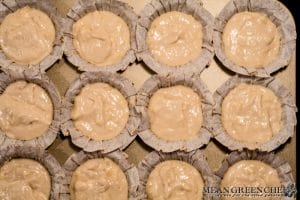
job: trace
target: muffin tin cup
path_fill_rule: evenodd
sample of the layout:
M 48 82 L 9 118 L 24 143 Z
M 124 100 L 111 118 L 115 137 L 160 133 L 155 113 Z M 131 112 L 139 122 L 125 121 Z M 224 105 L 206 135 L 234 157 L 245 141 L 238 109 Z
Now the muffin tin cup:
M 223 65 L 230 70 L 239 74 L 250 76 L 265 77 L 269 77 L 271 74 L 288 65 L 292 57 L 296 44 L 296 31 L 294 19 L 286 7 L 277 0 L 266 0 L 262 1 L 250 0 L 231 0 L 223 9 L 220 13 L 215 19 L 214 31 L 213 36 L 213 43 L 216 55 Z M 277 57 L 273 62 L 262 68 L 254 69 L 256 68 L 248 68 L 235 64 L 230 60 L 227 57 L 224 52 L 222 43 L 222 34 L 225 26 L 229 19 L 235 14 L 243 11 L 258 12 L 265 13 L 276 26 L 280 33 L 281 37 L 281 41 L 279 53 Z
M 213 112 L 213 131 L 215 139 L 232 151 L 235 150 L 242 150 L 243 148 L 247 148 L 252 150 L 257 149 L 261 151 L 265 151 L 270 152 L 277 148 L 281 145 L 285 143 L 289 138 L 293 136 L 295 127 L 297 122 L 296 117 L 296 113 L 297 109 L 293 97 L 287 88 L 284 87 L 280 82 L 273 78 L 260 78 L 256 77 L 234 76 L 225 82 L 221 87 L 217 89 L 213 96 L 216 103 Z M 279 133 L 274 136 L 271 140 L 265 143 L 258 144 L 254 147 L 250 147 L 247 143 L 236 140 L 226 133 L 226 131 L 223 126 L 221 117 L 222 109 L 222 103 L 227 94 L 240 83 L 255 84 L 263 86 L 273 91 L 278 98 L 281 104 L 282 112 L 282 116 L 283 126 Z
M 158 151 L 166 152 L 170 152 L 178 150 L 182 150 L 188 152 L 199 148 L 205 145 L 209 142 L 212 135 L 211 133 L 212 111 L 214 103 L 212 96 L 210 92 L 204 83 L 199 78 L 193 77 L 187 77 L 183 75 L 171 75 L 167 77 L 156 75 L 147 80 L 139 91 L 137 97 L 137 102 L 136 109 L 140 116 L 141 120 L 138 136 L 148 145 Z M 196 138 L 187 140 L 172 141 L 168 141 L 161 139 L 155 135 L 152 131 L 150 127 L 150 123 L 148 113 L 148 106 L 152 95 L 159 89 L 177 85 L 181 85 L 186 86 L 194 90 L 201 98 L 203 118 L 203 123 L 201 128 L 198 132 Z
M 58 199 L 65 200 L 60 194 L 63 187 L 62 186 L 63 180 L 65 180 L 65 176 L 64 172 L 62 168 L 56 159 L 49 153 L 43 149 L 39 148 L 32 147 L 10 146 L 8 147 L 0 150 L 0 166 L 2 166 L 7 162 L 13 159 L 23 158 L 26 159 L 30 159 L 34 160 L 38 162 L 44 166 L 48 172 L 51 179 L 51 187 L 50 200 L 56 200 Z
M 214 55 L 213 45 L 212 44 L 213 22 L 213 16 L 206 10 L 202 6 L 202 2 L 198 0 L 169 0 L 165 1 L 157 0 L 153 0 L 145 6 L 141 13 L 137 26 L 136 34 L 137 48 L 138 46 L 137 59 L 142 60 L 148 67 L 158 74 L 165 75 L 173 73 L 180 74 L 197 74 L 201 73 L 204 69 L 211 61 Z M 203 30 L 203 41 L 202 50 L 198 58 L 186 64 L 178 66 L 168 66 L 157 61 L 152 55 L 148 48 L 146 43 L 147 33 L 150 28 L 152 21 L 157 17 L 163 14 L 172 11 L 177 11 L 185 13 L 191 15 L 198 21 L 202 24 Z
M 77 0 L 73 7 L 69 11 L 66 18 L 64 20 L 64 41 L 65 45 L 64 52 L 67 57 L 67 59 L 81 71 L 98 72 L 98 71 L 105 72 L 112 72 L 123 71 L 127 68 L 129 64 L 133 63 L 136 59 L 135 53 L 136 51 L 136 45 L 135 32 L 137 20 L 137 16 L 134 12 L 132 7 L 125 3 L 115 0 Z M 127 52 L 123 59 L 118 63 L 113 65 L 105 66 L 98 66 L 88 62 L 82 58 L 78 53 L 73 44 L 73 37 L 72 28 L 74 23 L 87 14 L 96 10 L 101 11 L 107 11 L 111 12 L 120 17 L 125 21 L 129 28 L 130 34 L 130 48 Z
M 188 153 L 182 151 L 178 151 L 170 153 L 165 153 L 154 151 L 148 154 L 138 165 L 138 170 L 140 181 L 138 192 L 138 199 L 145 200 L 147 199 L 146 186 L 148 178 L 150 174 L 157 164 L 169 160 L 176 160 L 183 161 L 193 166 L 201 175 L 204 183 L 204 187 L 209 187 L 216 188 L 218 185 L 219 177 L 215 176 L 209 166 L 202 150 L 196 150 Z M 206 193 L 203 189 L 203 200 L 210 200 L 219 199 L 217 195 L 213 195 Z
M 4 71 L 8 69 L 20 72 L 25 71 L 34 71 L 34 73 L 37 71 L 43 73 L 49 68 L 58 60 L 62 58 L 63 52 L 63 44 L 62 37 L 63 39 L 62 24 L 62 19 L 56 8 L 51 4 L 50 0 L 42 0 L 44 1 L 36 0 L 4 0 L 0 2 L 0 21 L 2 22 L 5 17 L 10 14 L 23 7 L 28 6 L 39 10 L 47 14 L 53 23 L 55 28 L 55 39 L 53 44 L 53 48 L 52 52 L 39 63 L 34 65 L 25 65 L 16 63 L 5 55 L 2 49 L 0 49 L 0 68 Z
M 51 80 L 47 76 L 36 71 L 36 74 L 28 71 L 24 71 L 21 73 L 13 71 L 10 71 L 10 73 L 3 73 L 5 72 L 0 73 L 0 96 L 5 91 L 6 87 L 13 83 L 17 81 L 27 81 L 28 83 L 32 83 L 36 84 L 46 91 L 50 98 L 52 102 L 53 108 L 53 118 L 51 124 L 46 132 L 40 136 L 31 140 L 21 140 L 13 139 L 9 137 L 0 129 L 0 148 L 5 148 L 9 146 L 22 146 L 37 147 L 45 149 L 53 143 L 56 138 L 58 133 L 60 129 L 60 120 L 61 98 L 59 93 L 57 89 Z
M 118 150 L 107 154 L 103 154 L 99 151 L 91 153 L 86 153 L 88 152 L 81 151 L 78 153 L 72 155 L 68 158 L 63 167 L 66 175 L 66 179 L 64 181 L 63 185 L 63 189 L 61 192 L 61 196 L 65 197 L 67 199 L 71 198 L 70 197 L 70 184 L 73 172 L 82 164 L 91 159 L 104 158 L 108 158 L 115 162 L 119 166 L 126 176 L 126 177 L 128 184 L 128 192 L 129 196 L 128 199 L 131 200 L 135 200 L 137 193 L 138 186 L 139 180 L 138 172 L 135 166 L 129 163 L 127 160 L 128 155 L 121 151 Z
M 295 182 L 293 178 L 292 171 L 292 170 L 289 164 L 285 161 L 281 159 L 273 153 L 254 151 L 245 150 L 240 152 L 236 151 L 235 151 L 231 153 L 224 159 L 222 164 L 218 171 L 215 173 L 219 178 L 215 180 L 218 180 L 219 189 L 220 189 L 220 185 L 223 178 L 229 168 L 236 163 L 243 160 L 255 160 L 264 162 L 264 163 L 269 165 L 274 168 L 277 172 L 279 176 L 281 183 L 285 190 L 283 195 L 282 200 L 294 200 L 293 193 L 296 189 Z
M 61 128 L 64 135 L 71 135 L 72 143 L 81 148 L 85 151 L 89 152 L 98 151 L 105 153 L 111 152 L 117 149 L 124 149 L 135 139 L 138 126 L 139 126 L 140 120 L 135 110 L 136 96 L 136 92 L 133 86 L 132 82 L 118 74 L 107 72 L 86 72 L 81 74 L 79 78 L 74 81 L 66 92 L 62 107 L 62 123 Z M 80 92 L 83 87 L 88 84 L 97 83 L 97 82 L 106 83 L 119 90 L 124 97 L 128 101 L 129 114 L 129 118 L 125 127 L 120 134 L 112 139 L 108 140 L 103 140 L 99 141 L 91 139 L 81 133 L 75 127 L 71 117 L 71 112 L 74 105 L 74 99 Z

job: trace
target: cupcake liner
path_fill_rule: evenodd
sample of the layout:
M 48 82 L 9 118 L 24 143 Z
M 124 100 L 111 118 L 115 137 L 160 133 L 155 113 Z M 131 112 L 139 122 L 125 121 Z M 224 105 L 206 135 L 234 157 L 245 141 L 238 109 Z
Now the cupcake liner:
M 136 36 L 137 46 L 138 50 L 137 55 L 138 60 L 143 60 L 144 63 L 155 72 L 162 75 L 166 75 L 171 73 L 182 74 L 197 74 L 202 72 L 206 66 L 208 66 L 214 56 L 214 52 L 212 43 L 213 23 L 213 16 L 206 10 L 202 7 L 202 3 L 198 0 L 169 0 L 165 1 L 157 0 L 153 0 L 148 4 L 146 5 L 141 13 L 137 26 Z M 198 21 L 202 24 L 203 30 L 203 41 L 202 50 L 198 58 L 186 64 L 178 66 L 169 66 L 165 65 L 154 59 L 150 52 L 146 43 L 147 32 L 150 28 L 152 21 L 157 17 L 165 13 L 171 11 L 177 11 L 185 13 L 191 15 Z
M 128 182 L 128 188 L 129 200 L 134 200 L 137 192 L 139 180 L 138 172 L 135 166 L 131 164 L 127 161 L 127 156 L 128 155 L 121 151 L 115 151 L 107 154 L 103 154 L 99 151 L 97 152 L 89 153 L 82 151 L 79 152 L 79 153 L 71 155 L 65 163 L 63 167 L 66 175 L 66 179 L 64 179 L 63 185 L 63 189 L 61 192 L 61 196 L 63 196 L 67 198 L 65 199 L 69 199 L 70 195 L 70 184 L 73 172 L 82 164 L 86 162 L 87 160 L 91 159 L 104 158 L 106 157 L 112 160 L 117 164 L 119 165 L 119 166 L 125 174 Z
M 61 100 L 60 95 L 57 89 L 51 80 L 47 76 L 36 71 L 36 74 L 28 71 L 24 71 L 20 73 L 14 71 L 10 71 L 10 73 L 0 73 L 0 96 L 4 92 L 7 86 L 17 81 L 23 80 L 32 83 L 36 84 L 45 90 L 48 94 L 52 102 L 53 108 L 53 118 L 52 122 L 47 131 L 39 137 L 31 140 L 19 140 L 10 138 L 5 135 L 5 133 L 0 130 L 0 144 L 1 148 L 5 148 L 13 145 L 24 146 L 37 147 L 45 149 L 53 143 L 55 139 L 60 128 L 60 116 Z
M 127 79 L 118 74 L 111 73 L 107 72 L 88 72 L 81 74 L 79 78 L 73 82 L 66 93 L 65 97 L 63 101 L 62 112 L 62 123 L 61 128 L 64 135 L 71 135 L 72 143 L 79 147 L 88 152 L 98 151 L 99 149 L 103 153 L 107 153 L 113 151 L 117 149 L 123 149 L 129 145 L 135 138 L 137 129 L 139 125 L 140 120 L 136 113 L 135 108 L 134 108 L 136 99 L 135 95 L 136 93 L 132 83 Z M 129 118 L 127 123 L 125 127 L 118 136 L 112 139 L 108 140 L 96 141 L 85 136 L 78 131 L 75 127 L 71 118 L 71 111 L 73 107 L 75 97 L 79 94 L 81 90 L 86 84 L 101 82 L 106 83 L 119 90 L 128 102 L 129 110 Z
M 294 98 L 291 94 L 288 89 L 283 86 L 280 82 L 273 78 L 243 77 L 245 76 L 234 76 L 227 81 L 214 93 L 214 97 L 216 104 L 213 111 L 213 127 L 215 138 L 222 144 L 231 150 L 241 150 L 244 148 L 250 148 L 247 143 L 235 140 L 235 139 L 228 135 L 223 127 L 222 122 L 221 116 L 222 110 L 222 102 L 230 90 L 236 87 L 239 83 L 257 84 L 265 87 L 273 91 L 280 101 L 282 105 L 282 114 L 283 126 L 279 133 L 273 137 L 270 141 L 260 144 L 253 148 L 257 149 L 261 151 L 265 151 L 269 152 L 277 148 L 281 145 L 285 143 L 289 138 L 293 136 L 295 127 L 297 122 L 296 115 L 297 109 L 294 100 Z
M 188 163 L 197 169 L 200 173 L 203 179 L 204 187 L 218 187 L 219 177 L 215 176 L 209 166 L 202 150 L 196 150 L 188 153 L 186 152 L 178 151 L 170 153 L 165 153 L 154 151 L 148 154 L 138 165 L 138 170 L 140 181 L 138 192 L 138 199 L 147 199 L 146 188 L 147 181 L 150 174 L 156 165 L 164 161 L 171 160 L 178 160 L 183 161 Z M 203 190 L 203 200 L 214 199 L 218 199 L 218 198 L 210 195 Z
M 0 48 L 0 65 L 2 70 L 4 71 L 8 69 L 21 72 L 29 70 L 36 71 L 43 73 L 49 68 L 58 60 L 62 58 L 63 52 L 63 44 L 62 37 L 63 39 L 62 24 L 62 19 L 56 8 L 53 6 L 49 0 L 42 0 L 44 1 L 36 0 L 3 0 L 0 4 L 0 22 L 2 22 L 5 17 L 9 14 L 14 12 L 19 9 L 26 6 L 40 10 L 47 14 L 52 21 L 55 27 L 56 33 L 52 52 L 39 63 L 34 65 L 24 65 L 15 63 L 15 62 L 7 57 Z
M 295 49 L 296 43 L 296 31 L 294 19 L 287 8 L 277 0 L 267 0 L 263 1 L 247 0 L 231 0 L 223 9 L 220 13 L 216 18 L 215 21 L 213 37 L 213 42 L 216 55 L 223 65 L 230 70 L 239 74 L 250 76 L 265 77 L 269 77 L 271 74 L 288 65 Z M 235 64 L 230 60 L 226 56 L 223 49 L 222 40 L 222 36 L 223 30 L 228 20 L 235 14 L 244 11 L 261 12 L 266 13 L 279 30 L 281 35 L 281 45 L 278 57 L 274 61 L 263 68 L 255 69 L 248 68 Z
M 199 78 L 191 77 L 187 77 L 183 75 L 174 75 L 166 77 L 155 75 L 146 81 L 138 93 L 136 109 L 140 116 L 141 120 L 138 134 L 145 143 L 153 148 L 158 151 L 166 152 L 170 152 L 178 150 L 182 150 L 188 152 L 199 148 L 208 143 L 212 135 L 211 134 L 212 110 L 213 109 L 214 101 L 210 92 L 206 86 Z M 188 140 L 172 141 L 167 141 L 159 138 L 151 131 L 148 113 L 148 105 L 151 97 L 155 92 L 161 88 L 170 87 L 170 86 L 183 85 L 192 88 L 201 98 L 203 117 L 203 123 L 201 128 L 198 132 L 196 138 Z
M 115 0 L 77 0 L 73 7 L 69 11 L 64 21 L 64 37 L 65 47 L 64 52 L 66 55 L 68 60 L 74 65 L 81 71 L 89 71 L 98 72 L 96 71 L 109 72 L 124 71 L 128 66 L 136 60 L 135 54 L 136 50 L 135 29 L 136 29 L 137 17 L 132 8 L 128 4 Z M 92 64 L 80 57 L 73 44 L 73 37 L 72 28 L 74 23 L 78 20 L 83 17 L 87 14 L 96 10 L 103 11 L 109 11 L 121 17 L 125 21 L 129 28 L 130 32 L 130 44 L 131 48 L 127 52 L 123 59 L 118 63 L 113 65 L 105 66 L 99 66 Z
M 295 184 L 292 173 L 292 170 L 289 164 L 285 161 L 281 159 L 273 153 L 254 151 L 245 150 L 241 152 L 235 151 L 229 154 L 224 160 L 220 168 L 215 174 L 219 177 L 218 182 L 219 180 L 218 185 L 220 186 L 221 181 L 228 169 L 233 165 L 239 161 L 246 160 L 256 160 L 261 161 L 269 165 L 274 168 L 277 172 L 279 176 L 282 186 L 287 189 L 291 187 L 295 186 Z M 291 200 L 296 198 L 292 197 L 289 197 L 288 195 L 283 197 L 282 196 L 282 200 Z
M 12 146 L 10 146 L 5 149 L 1 149 L 0 152 L 0 166 L 4 165 L 4 164 L 12 159 L 19 158 L 31 159 L 35 160 L 44 166 L 47 170 L 48 171 L 51 178 L 51 189 L 50 200 L 55 200 L 59 199 L 63 200 L 65 199 L 60 196 L 60 192 L 62 189 L 62 184 L 64 179 L 65 181 L 65 175 L 60 165 L 56 159 L 49 153 L 40 148 L 28 147 Z

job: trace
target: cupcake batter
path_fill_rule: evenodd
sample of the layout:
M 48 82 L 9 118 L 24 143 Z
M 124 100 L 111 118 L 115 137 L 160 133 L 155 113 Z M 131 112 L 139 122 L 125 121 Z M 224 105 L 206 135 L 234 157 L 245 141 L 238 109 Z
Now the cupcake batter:
M 153 56 L 157 61 L 169 66 L 178 66 L 186 64 L 196 59 L 200 55 L 202 48 L 203 37 L 202 26 L 193 16 L 181 12 L 173 11 L 172 12 L 168 12 L 156 18 L 152 23 L 148 32 L 146 40 L 149 50 Z
M 76 50 L 82 58 L 91 63 L 98 66 L 106 66 L 116 64 L 120 62 L 124 57 L 130 48 L 130 32 L 128 27 L 124 20 L 120 17 L 110 12 L 106 11 L 95 11 L 86 15 L 77 21 L 73 26 L 73 44 Z
M 53 119 L 53 107 L 52 102 L 48 95 L 46 91 L 39 86 L 35 84 L 24 81 L 18 81 L 9 85 L 5 90 L 0 97 L 0 127 L 1 131 L 5 133 L 9 138 L 21 140 L 31 140 L 40 136 L 46 132 L 51 124 Z
M 30 64 L 34 65 L 39 63 L 52 52 L 55 38 L 55 28 L 50 18 L 43 12 L 39 10 L 26 6 L 20 9 L 19 9 L 13 13 L 7 15 L 2 22 L 0 26 L 0 42 L 1 48 L 6 56 L 13 61 L 19 64 L 29 65 Z
M 198 200 L 202 199 L 203 195 L 203 187 L 204 185 L 203 180 L 200 174 L 194 167 L 187 163 L 182 161 L 173 160 L 169 160 L 158 164 L 150 174 L 146 185 L 146 189 L 147 195 L 149 200 Z
M 264 13 L 250 12 L 241 12 L 234 15 L 230 18 L 225 27 L 222 36 L 225 54 L 232 62 L 240 66 L 243 66 L 249 68 L 262 68 L 266 66 L 275 60 L 279 52 L 280 46 L 280 35 L 278 30 L 275 24 Z
M 223 125 L 226 131 L 230 136 L 239 141 L 255 144 L 256 143 L 263 143 L 267 142 L 272 139 L 273 136 L 279 133 L 279 132 L 282 127 L 282 111 L 281 104 L 277 96 L 269 89 L 259 85 L 253 85 L 249 84 L 241 83 L 230 91 L 224 99 L 222 105 L 222 119 Z
M 93 159 L 87 161 L 76 169 L 72 176 L 71 181 L 70 187 L 71 195 L 71 200 L 95 199 L 108 200 L 128 200 L 128 185 L 126 177 L 120 167 L 111 160 L 107 158 L 102 158 L 100 159 Z
M 154 93 L 150 100 L 148 108 L 148 114 L 150 122 L 151 129 L 155 135 L 162 139 L 170 141 L 183 140 L 187 140 L 195 138 L 197 136 L 197 132 L 201 129 L 203 119 L 202 112 L 201 103 L 201 99 L 199 95 L 190 88 L 182 85 L 174 86 L 160 89 Z
M 261 161 L 255 160 L 243 160 L 236 163 L 229 168 L 225 174 L 221 182 L 221 189 L 227 187 L 227 188 L 238 187 L 280 187 L 281 183 L 277 171 L 269 165 Z M 228 197 L 223 196 L 221 200 L 229 200 L 233 199 L 244 200 L 253 199 L 255 198 L 250 196 L 248 197 L 244 196 Z M 267 197 L 263 196 L 261 197 L 255 197 L 256 200 L 278 200 L 282 198 L 271 196 Z
M 48 200 L 50 196 L 51 186 L 51 180 L 48 171 L 39 163 L 33 160 L 29 159 L 13 159 L 3 165 L 0 169 L 0 199 L 15 200 Z
M 129 111 L 128 104 L 126 100 L 122 94 L 116 89 L 105 83 L 92 83 L 94 84 L 89 84 L 83 87 L 79 95 L 75 97 L 74 106 L 71 115 L 72 119 L 77 130 L 84 135 L 92 139 L 100 141 L 101 140 L 108 140 L 113 138 L 120 134 L 120 133 L 124 128 L 128 120 L 129 116 Z

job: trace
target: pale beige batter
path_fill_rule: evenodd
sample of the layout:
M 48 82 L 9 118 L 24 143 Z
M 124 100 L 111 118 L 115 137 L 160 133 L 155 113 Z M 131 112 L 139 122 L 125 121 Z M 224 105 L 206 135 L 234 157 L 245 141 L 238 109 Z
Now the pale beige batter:
M 52 102 L 48 95 L 46 91 L 39 86 L 35 84 L 24 81 L 18 81 L 9 85 L 5 90 L 0 97 L 0 129 L 9 137 L 14 139 L 25 140 L 30 140 L 38 137 L 45 133 L 48 129 L 52 122 L 53 118 L 53 107 Z
M 192 16 L 181 12 L 173 11 L 161 15 L 154 20 L 151 25 L 147 35 L 146 42 L 151 53 L 156 60 L 166 65 L 171 66 L 178 66 L 186 64 L 194 60 L 199 56 L 202 49 L 203 35 L 202 29 L 202 25 Z
M 278 54 L 280 47 L 280 35 L 278 30 L 275 24 L 270 20 L 266 14 L 262 13 L 253 12 L 249 12 L 245 11 L 236 14 L 231 17 L 225 26 L 222 37 L 224 50 L 227 57 L 234 63 L 240 66 L 251 68 L 260 68 L 264 67 L 273 62 Z
M 196 137 L 198 132 L 201 128 L 203 119 L 202 112 L 201 103 L 201 99 L 199 95 L 190 88 L 182 85 L 174 86 L 160 89 L 154 93 L 150 100 L 148 108 L 148 114 L 150 122 L 151 129 L 155 135 L 162 139 L 170 141 L 183 140 L 188 140 Z
M 87 161 L 76 169 L 72 176 L 71 181 L 70 187 L 71 195 L 71 200 L 90 200 L 94 199 L 109 200 L 128 200 L 128 185 L 126 177 L 124 173 L 118 165 L 111 160 L 107 158 L 102 158 L 100 159 L 93 159 Z
M 221 191 L 225 188 L 242 187 L 281 187 L 281 183 L 277 172 L 274 168 L 267 164 L 261 161 L 253 160 L 243 160 L 236 163 L 229 168 L 225 174 L 221 182 Z M 229 200 L 233 199 L 244 200 L 252 199 L 261 200 L 276 200 L 281 198 L 272 196 L 266 197 L 267 196 L 255 197 L 247 196 L 249 197 L 243 196 L 230 197 L 223 196 L 221 200 Z
M 53 48 L 55 37 L 55 28 L 50 18 L 43 12 L 38 10 L 27 6 L 17 10 L 13 13 L 6 16 L 2 22 L 0 28 L 0 45 L 6 56 L 15 62 L 19 64 L 36 64 L 40 63 L 43 59 L 51 53 Z
M 202 177 L 200 173 L 191 165 L 185 162 L 181 161 L 173 160 L 168 160 L 170 161 L 165 161 L 156 165 L 154 169 L 150 174 L 146 185 L 146 189 L 147 195 L 149 200 L 201 200 L 203 196 L 203 189 L 204 185 Z
M 281 104 L 278 98 L 274 93 L 274 92 L 267 88 L 259 85 L 256 85 L 241 83 L 230 91 L 224 99 L 222 105 L 222 119 L 223 125 L 226 131 L 230 136 L 239 141 L 246 142 L 250 144 L 260 143 L 264 143 L 270 140 L 274 135 L 278 134 L 282 126 L 282 111 Z
M 126 100 L 122 94 L 116 89 L 105 83 L 92 83 L 94 84 L 89 84 L 83 87 L 79 95 L 75 97 L 74 106 L 72 110 L 71 116 L 75 126 L 82 134 L 92 139 L 100 141 L 101 140 L 108 140 L 113 138 L 120 134 L 120 132 L 124 129 L 129 117 L 129 111 L 128 104 Z
M 51 186 L 51 179 L 48 172 L 41 164 L 36 161 L 29 159 L 13 159 L 3 165 L 0 169 L 0 199 L 5 200 L 48 200 L 50 196 Z
M 130 48 L 130 32 L 128 27 L 124 20 L 120 17 L 110 12 L 106 11 L 95 11 L 86 15 L 77 21 L 73 26 L 73 44 L 76 50 L 82 58 L 89 62 L 98 66 L 106 66 L 116 64 L 120 62 L 124 57 Z

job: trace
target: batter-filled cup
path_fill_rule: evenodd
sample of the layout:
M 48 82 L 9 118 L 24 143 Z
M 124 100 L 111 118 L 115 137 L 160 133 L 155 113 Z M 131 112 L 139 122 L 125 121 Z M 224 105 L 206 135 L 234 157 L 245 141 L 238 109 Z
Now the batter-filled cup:
M 208 143 L 211 136 L 212 109 L 214 104 L 212 96 L 205 84 L 198 78 L 194 77 L 187 77 L 183 75 L 173 75 L 166 77 L 158 75 L 155 75 L 146 81 L 138 93 L 136 109 L 140 116 L 141 122 L 138 135 L 148 145 L 158 151 L 169 152 L 177 150 L 182 150 L 188 152 L 199 148 Z
M 148 199 L 152 200 L 165 199 L 189 199 L 193 200 L 208 199 L 218 199 L 207 192 L 212 188 L 217 189 L 218 177 L 214 175 L 208 164 L 202 150 L 196 150 L 188 153 L 180 151 L 169 153 L 165 153 L 154 151 L 148 154 L 138 165 L 138 169 L 140 181 L 138 193 L 138 199 Z
M 78 0 L 71 9 L 70 9 L 64 22 L 64 37 L 65 47 L 64 51 L 67 57 L 67 59 L 81 71 L 103 71 L 114 72 L 126 69 L 130 63 L 134 62 L 136 58 L 135 55 L 136 47 L 135 30 L 137 17 L 132 8 L 128 4 L 116 0 L 110 1 L 92 1 L 94 0 L 82 1 Z
M 274 72 L 288 65 L 292 57 L 295 48 L 296 40 L 296 31 L 294 19 L 286 7 L 277 0 L 257 1 L 252 1 L 232 0 L 227 4 L 216 18 L 213 37 L 213 42 L 216 55 L 225 67 L 236 73 L 249 76 L 268 77 Z
M 280 158 L 273 153 L 260 152 L 256 151 L 249 151 L 245 150 L 240 152 L 236 151 L 229 154 L 224 160 L 220 168 L 215 174 L 219 177 L 218 182 L 221 200 L 234 200 L 238 199 L 243 200 L 254 199 L 268 199 L 277 200 L 281 199 L 288 200 L 294 200 L 296 196 L 295 189 L 296 191 L 295 183 L 290 165 L 285 161 Z
M 297 109 L 292 95 L 281 83 L 273 78 L 264 78 L 266 79 L 235 76 L 224 83 L 214 94 L 215 105 L 213 113 L 213 131 L 215 138 L 222 144 L 231 150 L 241 150 L 247 148 L 252 150 L 257 149 L 261 151 L 266 151 L 270 152 L 286 142 L 289 138 L 293 136 L 296 123 L 296 116 L 295 114 Z
M 139 182 L 138 172 L 135 166 L 129 163 L 127 159 L 128 156 L 123 152 L 117 150 L 107 154 L 103 154 L 100 152 L 87 153 L 83 151 L 76 154 L 71 155 L 65 163 L 63 167 L 66 174 L 66 178 L 64 181 L 64 188 L 62 194 L 72 200 L 82 199 L 84 198 L 89 199 L 97 196 L 105 199 L 128 200 L 135 199 Z
M 15 146 L 11 146 L 8 148 L 4 148 L 0 150 L 0 179 L 1 199 L 21 199 L 36 200 L 47 199 L 54 200 L 59 199 L 66 200 L 60 194 L 65 176 L 63 169 L 55 158 L 49 153 L 40 148 Z
M 211 14 L 202 7 L 202 2 L 197 0 L 179 1 L 174 1 L 170 0 L 164 1 L 154 0 L 147 4 L 144 8 L 140 15 L 137 27 L 136 36 L 137 34 L 137 45 L 138 49 L 137 58 L 142 61 L 151 69 L 158 74 L 165 75 L 171 73 L 198 74 L 209 64 L 214 54 L 212 46 L 212 34 L 213 18 Z
M 37 147 L 45 149 L 53 143 L 59 130 L 60 124 L 60 116 L 61 100 L 59 92 L 55 86 L 46 75 L 27 73 L 19 73 L 10 71 L 12 73 L 0 73 L 1 80 L 0 83 L 1 88 L 0 93 L 0 110 L 1 114 L 0 121 L 0 127 L 1 147 L 5 148 L 12 145 L 21 145 Z
M 62 28 L 62 18 L 50 1 L 46 0 L 42 1 L 33 0 L 27 1 L 12 0 L 14 1 L 3 1 L 0 3 L 0 7 L 2 11 L 0 17 L 1 21 L 0 30 L 0 44 L 1 48 L 0 55 L 0 64 L 2 69 L 4 70 L 8 69 L 18 71 L 30 70 L 31 71 L 39 71 L 43 72 L 54 64 L 57 60 L 61 59 L 63 52 L 63 43 L 62 39 L 63 35 Z
M 91 152 L 99 150 L 105 153 L 113 151 L 117 149 L 123 149 L 129 145 L 134 140 L 140 120 L 134 108 L 136 101 L 136 93 L 134 88 L 132 82 L 118 74 L 106 72 L 87 72 L 80 75 L 80 77 L 71 84 L 65 95 L 62 108 L 62 123 L 61 127 L 64 135 L 70 135 L 74 144 L 86 151 Z

